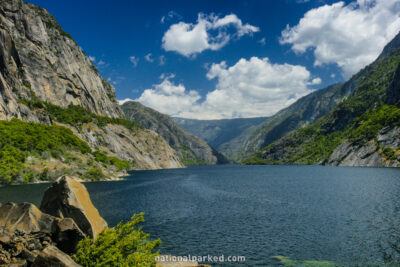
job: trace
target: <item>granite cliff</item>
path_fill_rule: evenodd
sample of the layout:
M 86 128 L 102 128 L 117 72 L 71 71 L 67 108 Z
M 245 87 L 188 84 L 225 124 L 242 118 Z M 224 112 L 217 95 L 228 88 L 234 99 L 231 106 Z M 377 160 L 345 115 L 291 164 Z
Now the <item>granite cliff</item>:
M 10 121 L 18 118 L 21 122 L 13 121 L 18 129 L 33 128 L 24 122 L 43 124 L 68 128 L 91 148 L 83 154 L 73 149 L 74 145 L 67 140 L 60 137 L 61 131 L 54 132 L 54 128 L 39 127 L 43 134 L 51 135 L 56 140 L 63 140 L 63 145 L 57 144 L 58 150 L 56 154 L 50 143 L 45 147 L 18 146 L 19 140 L 8 140 L 15 143 L 1 142 L 0 169 L 0 180 L 10 182 L 33 182 L 39 179 L 52 179 L 66 173 L 80 176 L 91 173 L 105 179 L 123 175 L 127 169 L 151 169 L 184 167 L 174 150 L 157 132 L 141 127 L 133 127 L 134 123 L 128 123 L 124 118 L 124 114 L 120 108 L 115 96 L 115 89 L 98 72 L 95 66 L 69 34 L 65 32 L 48 11 L 35 5 L 17 0 L 0 0 L 0 120 Z M 15 149 L 21 152 L 21 157 L 11 159 L 18 161 L 20 166 L 13 171 L 8 165 Z M 9 136 L 8 125 L 3 123 L 0 133 L 3 139 Z M 131 167 L 122 166 L 118 160 L 129 162 Z M 112 162 L 117 163 L 117 169 Z M 41 172 L 42 178 L 38 177 Z

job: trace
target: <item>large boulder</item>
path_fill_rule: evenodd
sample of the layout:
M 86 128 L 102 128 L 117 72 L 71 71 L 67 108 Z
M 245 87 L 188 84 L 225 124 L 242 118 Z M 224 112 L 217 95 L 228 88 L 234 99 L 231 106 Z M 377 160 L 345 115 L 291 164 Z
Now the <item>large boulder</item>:
M 82 231 L 87 235 L 96 238 L 98 234 L 106 228 L 107 228 L 107 223 L 100 215 L 98 211 L 92 203 L 88 192 L 85 186 L 73 178 L 66 176 L 62 176 L 49 188 L 45 191 L 40 208 L 44 212 L 51 215 L 62 218 L 72 218 Z
M 34 267 L 42 267 L 46 266 L 57 267 L 79 267 L 80 265 L 74 262 L 71 257 L 58 249 L 54 246 L 50 245 L 43 249 L 35 259 L 35 260 L 31 266 Z
M 0 235 L 5 234 L 12 234 L 16 231 L 19 231 L 25 233 L 41 232 L 46 233 L 51 233 L 55 230 L 56 224 L 56 218 L 40 211 L 34 204 L 28 203 L 22 203 L 18 204 L 12 203 L 6 203 L 0 207 Z
M 86 237 L 86 236 L 80 229 L 76 224 L 73 219 L 69 218 L 66 218 L 57 220 L 57 226 L 54 234 L 53 235 L 53 241 L 56 242 L 58 248 L 62 251 L 68 254 L 72 254 L 72 253 L 76 252 L 77 245 L 80 241 Z

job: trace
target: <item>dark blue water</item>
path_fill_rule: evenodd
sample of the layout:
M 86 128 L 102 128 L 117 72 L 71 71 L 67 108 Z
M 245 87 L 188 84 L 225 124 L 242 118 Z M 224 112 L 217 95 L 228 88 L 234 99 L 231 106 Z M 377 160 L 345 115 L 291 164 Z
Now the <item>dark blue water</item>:
M 331 167 L 311 166 L 200 166 L 181 169 L 133 172 L 127 181 L 90 183 L 86 184 L 94 203 L 110 225 L 114 225 L 120 221 L 129 219 L 131 215 L 142 211 L 146 213 L 145 218 L 144 230 L 162 239 L 161 253 L 179 255 L 242 255 L 246 257 L 246 263 L 228 264 L 230 266 L 262 266 L 279 264 L 272 257 L 278 255 L 300 260 L 328 260 L 343 264 L 367 264 L 382 265 L 386 262 L 400 262 L 400 169 Z M 0 188 L 0 202 L 11 201 L 31 201 L 39 204 L 43 191 L 48 185 L 41 184 Z

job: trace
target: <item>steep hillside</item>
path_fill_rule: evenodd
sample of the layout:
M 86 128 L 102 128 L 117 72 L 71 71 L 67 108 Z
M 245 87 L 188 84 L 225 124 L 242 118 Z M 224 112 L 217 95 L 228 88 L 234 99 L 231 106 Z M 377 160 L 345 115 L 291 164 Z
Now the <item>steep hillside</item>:
M 266 164 L 322 164 L 346 166 L 400 166 L 400 132 L 400 111 L 399 107 L 400 83 L 400 35 L 397 35 L 385 48 L 377 60 L 354 76 L 344 85 L 351 84 L 355 86 L 348 98 L 342 102 L 335 108 L 311 126 L 298 130 L 282 138 L 254 154 L 251 158 L 244 160 L 248 164 L 255 164 L 259 163 Z
M 153 131 L 141 127 L 136 124 L 123 119 L 124 115 L 116 101 L 114 88 L 101 77 L 93 64 L 69 34 L 65 33 L 57 22 L 46 10 L 19 0 L 0 0 L 0 120 L 21 119 L 10 123 L 2 122 L 2 139 L 8 140 L 8 135 L 16 129 L 18 134 L 10 143 L 0 142 L 0 181 L 8 183 L 28 182 L 52 179 L 63 173 L 74 173 L 85 179 L 111 179 L 126 173 L 126 169 L 150 169 L 183 167 L 175 152 L 162 137 Z M 40 141 L 40 134 L 35 134 L 36 139 L 32 139 L 32 143 L 20 146 L 31 130 L 47 136 L 56 143 L 44 143 Z M 78 139 L 89 148 L 83 151 L 74 146 Z M 68 138 L 62 134 L 64 130 Z
M 260 117 L 258 118 L 242 118 L 232 119 L 210 120 L 201 120 L 181 118 L 172 118 L 172 120 L 181 126 L 187 131 L 199 137 L 204 140 L 220 152 L 225 152 L 219 148 L 224 144 L 230 141 L 241 134 L 248 129 L 258 125 L 263 122 L 268 118 L 264 117 Z
M 176 150 L 179 157 L 186 164 L 215 164 L 226 163 L 227 161 L 223 156 L 198 137 L 187 132 L 169 118 L 169 116 L 162 114 L 137 102 L 131 101 L 123 104 L 121 107 L 126 115 L 126 118 L 137 123 L 146 128 L 154 131 L 163 137 L 169 144 L 172 147 Z
M 316 91 L 300 99 L 288 107 L 280 111 L 259 125 L 245 132 L 241 135 L 222 146 L 221 151 L 226 153 L 230 153 L 232 158 L 239 161 L 249 156 L 256 151 L 261 148 L 297 129 L 305 127 L 311 124 L 321 117 L 326 114 L 346 97 L 355 86 L 349 83 L 345 85 L 341 84 L 336 84 L 321 90 Z

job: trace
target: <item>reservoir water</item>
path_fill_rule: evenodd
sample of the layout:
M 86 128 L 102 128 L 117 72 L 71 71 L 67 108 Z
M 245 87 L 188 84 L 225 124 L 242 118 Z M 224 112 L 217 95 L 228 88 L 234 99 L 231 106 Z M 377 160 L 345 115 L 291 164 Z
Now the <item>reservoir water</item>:
M 368 265 L 379 266 L 388 263 L 400 264 L 400 169 L 386 168 L 331 167 L 313 166 L 255 166 L 222 165 L 218 166 L 199 166 L 182 169 L 175 169 L 151 171 L 134 171 L 125 181 L 89 183 L 86 184 L 95 205 L 111 226 L 122 220 L 128 220 L 133 213 L 145 212 L 144 231 L 162 239 L 161 254 L 188 255 L 245 256 L 247 261 L 239 263 L 209 263 L 215 266 L 274 266 L 280 263 L 272 257 L 280 255 L 296 260 L 332 261 L 340 265 L 361 266 Z M 32 202 L 39 205 L 43 193 L 48 184 L 12 186 L 0 188 L 0 202 Z

